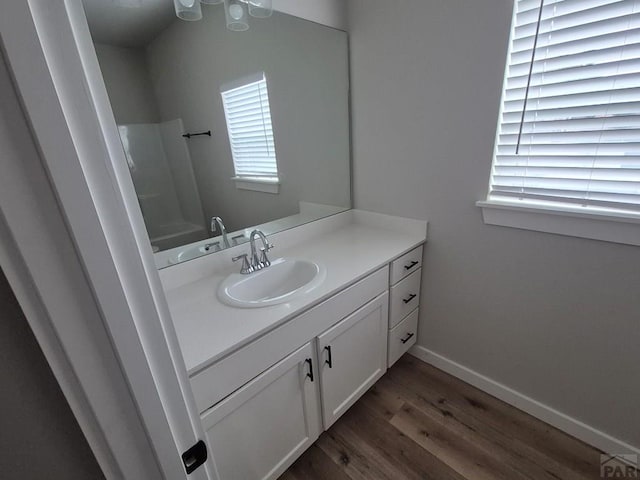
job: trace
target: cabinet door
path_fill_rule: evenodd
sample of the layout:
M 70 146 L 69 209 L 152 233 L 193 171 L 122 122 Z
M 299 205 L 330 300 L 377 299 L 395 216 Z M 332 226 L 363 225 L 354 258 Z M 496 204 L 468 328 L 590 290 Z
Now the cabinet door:
M 239 390 L 203 414 L 202 420 L 209 442 L 210 451 L 222 480 L 257 480 L 276 479 L 307 448 L 317 439 L 321 430 L 318 383 L 315 354 L 312 344 L 308 343 L 304 346 L 254 379 Z
M 322 410 L 325 430 L 329 428 L 346 410 L 382 376 L 386 370 L 388 315 L 388 294 L 384 293 L 367 304 L 318 337 L 318 349 L 321 384 Z

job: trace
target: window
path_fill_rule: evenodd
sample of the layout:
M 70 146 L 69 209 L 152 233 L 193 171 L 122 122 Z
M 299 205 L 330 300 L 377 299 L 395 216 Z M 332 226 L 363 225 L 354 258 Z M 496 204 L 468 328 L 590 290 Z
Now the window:
M 279 182 L 269 101 L 266 79 L 263 72 L 255 76 L 241 80 L 234 85 L 227 85 L 221 92 L 235 172 L 235 178 L 238 188 L 242 188 L 277 193 L 277 187 Z
M 481 206 L 524 207 L 536 211 L 569 212 L 582 217 L 613 218 L 617 221 L 640 222 L 640 0 L 516 0 L 488 198 Z M 640 231 L 635 230 L 636 243 L 640 244 Z

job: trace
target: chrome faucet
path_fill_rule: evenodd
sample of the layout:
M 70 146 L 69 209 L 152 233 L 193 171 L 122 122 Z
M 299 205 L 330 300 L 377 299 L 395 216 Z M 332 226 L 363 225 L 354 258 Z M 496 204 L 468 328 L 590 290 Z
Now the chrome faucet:
M 249 237 L 251 253 L 251 266 L 256 270 L 268 267 L 271 263 L 266 255 L 274 246 L 268 243 L 266 236 L 262 231 L 256 229 L 252 231 Z M 260 250 L 261 254 L 259 258 L 258 255 L 255 242 L 257 236 L 261 239 L 263 246 Z
M 266 254 L 275 246 L 269 243 L 264 233 L 259 230 L 253 230 L 249 236 L 250 244 L 250 252 L 251 258 L 249 259 L 249 254 L 242 254 L 231 259 L 235 262 L 239 260 L 242 260 L 241 274 L 249 274 L 270 266 L 271 263 Z M 255 242 L 257 236 L 261 239 L 263 246 L 260 250 L 260 256 L 258 253 Z
M 211 222 L 210 227 L 212 234 L 220 230 L 225 248 L 230 248 L 231 245 L 229 241 L 226 229 L 222 220 L 220 217 L 215 216 L 211 218 Z

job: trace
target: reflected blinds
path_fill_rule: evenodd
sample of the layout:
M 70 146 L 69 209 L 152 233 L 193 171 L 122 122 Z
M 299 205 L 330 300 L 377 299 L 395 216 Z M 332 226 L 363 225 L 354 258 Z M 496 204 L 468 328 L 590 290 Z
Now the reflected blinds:
M 272 179 L 277 179 L 278 174 L 267 86 L 265 75 L 261 74 L 258 80 L 230 89 L 221 92 L 236 176 Z

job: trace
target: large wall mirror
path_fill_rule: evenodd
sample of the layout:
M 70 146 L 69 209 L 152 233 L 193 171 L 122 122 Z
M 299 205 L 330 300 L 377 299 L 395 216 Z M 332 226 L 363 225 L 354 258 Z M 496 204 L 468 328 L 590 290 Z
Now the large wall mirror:
M 239 32 L 227 30 L 223 5 L 202 5 L 203 18 L 195 23 L 177 19 L 172 0 L 83 0 L 92 38 L 158 267 L 162 268 L 246 242 L 251 230 L 259 227 L 266 235 L 351 208 L 348 44 L 347 33 L 275 11 L 270 18 L 252 19 L 249 30 Z

